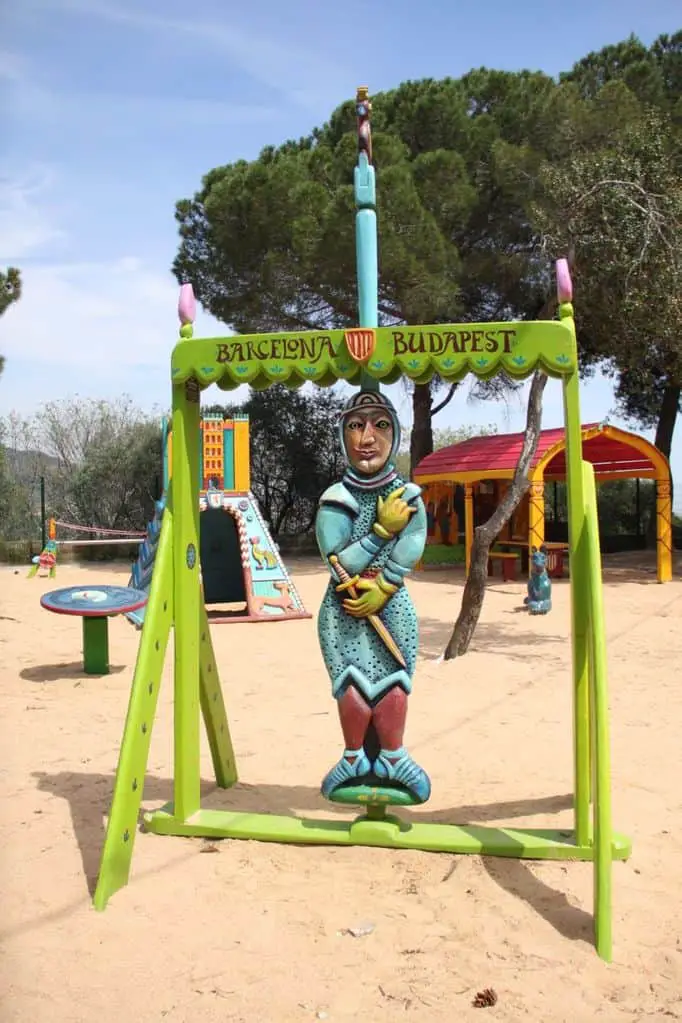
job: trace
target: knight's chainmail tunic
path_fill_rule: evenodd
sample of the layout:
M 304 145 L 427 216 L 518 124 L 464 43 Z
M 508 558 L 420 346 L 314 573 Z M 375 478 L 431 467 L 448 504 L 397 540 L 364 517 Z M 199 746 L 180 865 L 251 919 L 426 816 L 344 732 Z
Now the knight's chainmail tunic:
M 407 665 L 406 670 L 401 667 L 368 622 L 348 615 L 342 607 L 342 600 L 346 595 L 335 591 L 336 580 L 331 578 L 318 615 L 318 634 L 324 660 L 332 682 L 332 692 L 336 698 L 348 684 L 355 684 L 366 699 L 373 701 L 381 696 L 392 686 L 398 684 L 407 692 L 411 692 L 418 642 L 418 626 L 416 613 L 407 589 L 402 585 L 379 614 L 399 646 Z M 378 497 L 386 498 L 390 492 L 406 484 L 398 475 L 376 490 L 354 488 L 348 478 L 344 482 L 347 490 L 359 505 L 359 513 L 354 517 L 348 546 L 371 533 L 376 514 Z M 363 575 L 371 576 L 386 568 L 397 542 L 398 536 L 386 542 L 370 562 Z M 387 578 L 392 582 L 397 580 L 387 569 Z M 414 565 L 400 566 L 407 571 Z

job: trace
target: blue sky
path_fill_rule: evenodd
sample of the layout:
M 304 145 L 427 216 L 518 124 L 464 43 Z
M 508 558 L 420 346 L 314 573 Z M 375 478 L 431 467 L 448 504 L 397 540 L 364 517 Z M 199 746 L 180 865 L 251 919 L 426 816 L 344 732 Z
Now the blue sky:
M 3 109 L 3 150 L 0 154 L 0 264 L 22 267 L 25 297 L 0 320 L 0 350 L 7 358 L 0 394 L 0 412 L 32 413 L 46 400 L 68 396 L 113 397 L 125 392 L 144 408 L 165 408 L 169 400 L 168 359 L 177 335 L 177 288 L 169 269 L 177 248 L 174 201 L 192 195 L 209 169 L 241 158 L 254 159 L 263 146 L 306 134 L 363 83 L 373 92 L 396 87 L 402 80 L 460 75 L 472 67 L 533 68 L 554 75 L 590 51 L 635 33 L 648 45 L 658 34 L 679 28 L 679 5 L 670 0 L 577 0 L 565 5 L 529 0 L 522 2 L 457 3 L 440 0 L 326 3 L 321 0 L 254 0 L 244 5 L 222 0 L 61 0 L 25 0 L 4 5 L 0 18 L 0 93 Z M 436 420 L 438 426 L 497 423 L 501 431 L 523 428 L 523 394 L 507 404 L 469 402 L 465 388 Z M 614 411 L 610 384 L 599 378 L 582 387 L 583 422 L 600 420 Z M 561 425 L 560 385 L 550 381 L 546 392 L 544 426 Z M 227 334 L 226 328 L 200 309 L 195 335 Z M 406 424 L 410 421 L 409 399 L 398 386 L 393 394 Z M 682 479 L 682 439 L 678 436 L 672 459 L 675 478 Z

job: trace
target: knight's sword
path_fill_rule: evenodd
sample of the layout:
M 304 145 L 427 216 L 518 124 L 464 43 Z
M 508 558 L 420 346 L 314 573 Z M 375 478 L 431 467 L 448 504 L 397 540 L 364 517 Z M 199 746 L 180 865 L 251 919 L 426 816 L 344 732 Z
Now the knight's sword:
M 378 615 L 371 614 L 365 617 L 375 630 L 387 648 L 402 667 L 407 668 L 406 662 L 396 642 L 388 629 Z M 351 577 L 341 564 L 337 556 L 333 554 L 328 558 L 330 563 L 336 571 L 342 585 L 338 587 L 339 592 L 346 591 L 352 599 L 357 599 L 359 595 L 355 585 Z

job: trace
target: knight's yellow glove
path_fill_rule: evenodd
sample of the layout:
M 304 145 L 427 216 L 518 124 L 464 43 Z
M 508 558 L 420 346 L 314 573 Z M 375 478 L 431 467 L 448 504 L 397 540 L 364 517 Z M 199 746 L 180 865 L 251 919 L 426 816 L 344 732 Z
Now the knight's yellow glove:
M 343 601 L 344 610 L 353 617 L 360 618 L 379 613 L 393 594 L 397 591 L 398 587 L 388 582 L 380 573 L 373 579 L 359 579 L 355 586 L 355 590 L 361 594 L 356 598 L 348 598 Z
M 416 511 L 416 507 L 410 505 L 401 498 L 406 488 L 402 486 L 391 492 L 386 499 L 379 497 L 377 501 L 377 519 L 373 526 L 373 531 L 380 537 L 386 541 L 401 531 L 408 523 L 412 515 Z

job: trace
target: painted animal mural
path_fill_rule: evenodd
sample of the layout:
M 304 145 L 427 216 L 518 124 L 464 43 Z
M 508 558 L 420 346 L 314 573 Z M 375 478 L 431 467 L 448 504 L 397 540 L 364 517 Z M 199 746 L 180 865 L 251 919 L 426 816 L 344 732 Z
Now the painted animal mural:
M 277 558 L 273 552 L 260 546 L 260 538 L 256 536 L 250 538 L 253 557 L 259 569 L 268 568 L 274 568 L 277 564 Z

